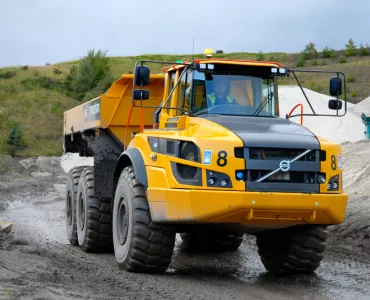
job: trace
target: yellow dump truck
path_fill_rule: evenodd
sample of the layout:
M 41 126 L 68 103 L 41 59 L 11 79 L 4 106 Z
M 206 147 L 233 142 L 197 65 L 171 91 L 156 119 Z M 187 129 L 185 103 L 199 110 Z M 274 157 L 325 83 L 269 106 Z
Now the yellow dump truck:
M 272 272 L 313 272 L 322 260 L 328 235 L 327 226 L 342 223 L 345 214 L 347 197 L 343 190 L 340 145 L 316 136 L 306 128 L 288 119 L 293 116 L 279 116 L 278 82 L 281 77 L 294 75 L 298 72 L 276 62 L 217 59 L 208 54 L 206 58 L 172 62 L 150 62 L 164 64 L 163 74 L 151 74 L 147 61 L 137 61 L 134 74 L 126 74 L 112 84 L 108 91 L 99 97 L 65 112 L 64 117 L 64 151 L 94 157 L 94 166 L 76 167 L 69 172 L 66 194 L 66 224 L 69 241 L 87 252 L 106 251 L 113 248 L 118 266 L 128 271 L 143 272 L 165 272 L 171 261 L 177 232 L 189 249 L 201 249 L 229 251 L 238 249 L 245 234 L 256 234 L 258 251 L 265 268 Z M 335 111 L 334 118 L 344 115 L 347 109 L 346 100 L 339 100 L 343 85 L 345 94 L 345 76 L 339 72 L 328 72 L 333 74 L 330 80 L 330 93 L 335 99 L 329 101 L 328 106 Z M 319 115 L 313 110 L 310 115 Z

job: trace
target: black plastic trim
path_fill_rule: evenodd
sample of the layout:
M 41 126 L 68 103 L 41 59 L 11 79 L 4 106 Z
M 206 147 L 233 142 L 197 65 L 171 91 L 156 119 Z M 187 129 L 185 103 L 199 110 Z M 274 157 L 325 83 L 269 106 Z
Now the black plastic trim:
M 319 193 L 320 191 L 320 185 L 318 184 L 290 183 L 273 183 L 267 182 L 269 183 L 263 182 L 259 183 L 251 182 L 247 182 L 246 185 L 246 189 L 247 191 L 270 192 L 281 192 L 304 193 Z
M 202 186 L 202 170 L 199 168 L 197 168 L 197 172 L 194 178 L 192 179 L 186 179 L 182 178 L 178 171 L 178 163 L 172 162 L 170 162 L 171 166 L 172 173 L 179 184 L 189 185 L 196 186 Z
M 115 178 L 119 178 L 120 175 L 123 169 L 128 166 L 132 164 L 134 168 L 136 177 L 138 181 L 146 187 L 148 186 L 148 182 L 145 164 L 141 154 L 138 149 L 134 148 L 130 148 L 122 153 L 119 158 L 118 162 L 115 169 L 114 176 Z

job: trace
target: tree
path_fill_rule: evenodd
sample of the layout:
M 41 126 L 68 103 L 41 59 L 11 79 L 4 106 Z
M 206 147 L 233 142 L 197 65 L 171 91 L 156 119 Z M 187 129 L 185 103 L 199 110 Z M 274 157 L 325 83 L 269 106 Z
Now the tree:
M 317 52 L 315 44 L 312 42 L 311 42 L 305 46 L 305 48 L 302 53 L 305 60 L 310 59 L 316 58 L 317 56 Z
M 225 52 L 223 50 L 219 49 L 220 50 L 216 50 L 216 54 L 222 54 Z
M 346 47 L 345 51 L 345 55 L 348 57 L 352 56 L 356 56 L 357 54 L 357 49 L 355 44 L 353 40 L 350 38 L 348 42 L 349 43 L 345 45 Z
M 325 47 L 322 51 L 322 57 L 325 58 L 330 58 L 330 50 L 326 45 Z
M 256 60 L 259 61 L 263 61 L 264 59 L 264 55 L 262 51 L 260 50 L 258 54 L 256 56 Z
M 77 66 L 73 66 L 70 71 L 64 82 L 65 89 L 76 98 L 81 100 L 84 99 L 86 94 L 97 96 L 103 92 L 105 92 L 107 85 L 107 81 L 110 81 L 108 86 L 112 83 L 113 79 L 111 73 L 108 59 L 106 56 L 106 51 L 98 50 L 99 51 L 89 50 L 86 56 L 80 60 Z
M 13 122 L 13 123 L 8 134 L 7 140 L 8 150 L 9 154 L 14 155 L 17 150 L 21 149 L 24 143 L 23 142 L 23 129 L 20 123 L 18 122 Z
M 304 55 L 302 54 L 301 54 L 298 59 L 296 66 L 297 67 L 303 67 L 305 63 Z
M 365 48 L 362 44 L 361 42 L 359 50 L 359 54 L 362 56 L 368 56 L 369 54 L 368 46 L 367 44 Z

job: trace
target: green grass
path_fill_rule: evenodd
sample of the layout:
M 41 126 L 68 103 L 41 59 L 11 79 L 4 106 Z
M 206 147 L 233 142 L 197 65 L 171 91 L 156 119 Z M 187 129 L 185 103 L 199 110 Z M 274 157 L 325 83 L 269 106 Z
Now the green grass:
M 36 66 L 4 68 L 0 69 L 0 153 L 6 153 L 6 141 L 11 125 L 14 121 L 19 121 L 22 125 L 24 133 L 25 148 L 17 152 L 16 155 L 23 156 L 58 155 L 62 154 L 63 130 L 63 112 L 81 103 L 81 102 L 68 96 L 63 88 L 63 82 L 70 69 L 77 61 L 70 61 L 41 67 Z M 358 57 L 346 57 L 346 63 L 339 63 L 340 51 L 335 58 L 322 58 L 320 53 L 316 59 L 318 66 L 312 66 L 312 60 L 306 60 L 303 69 L 328 70 L 341 71 L 350 76 L 350 80 L 347 84 L 347 96 L 349 101 L 355 103 L 370 96 L 370 56 Z M 135 63 L 139 59 L 170 61 L 174 62 L 180 59 L 191 59 L 191 55 L 187 54 L 181 55 L 152 55 L 148 54 L 136 57 L 110 57 L 109 61 L 114 78 L 118 79 L 122 73 L 133 72 Z M 303 86 L 321 93 L 328 94 L 330 75 L 297 73 Z M 264 60 L 277 61 L 284 64 L 289 68 L 295 68 L 300 53 L 290 54 L 278 53 L 263 53 Z M 218 58 L 243 59 L 255 60 L 259 53 L 224 53 L 213 55 Z M 152 74 L 160 73 L 163 66 L 156 64 L 149 64 Z M 279 81 L 283 85 L 296 85 L 296 80 L 292 77 Z M 196 54 L 195 57 L 203 57 L 203 54 Z M 61 73 L 55 72 L 56 67 Z M 326 65 L 322 64 L 325 59 Z

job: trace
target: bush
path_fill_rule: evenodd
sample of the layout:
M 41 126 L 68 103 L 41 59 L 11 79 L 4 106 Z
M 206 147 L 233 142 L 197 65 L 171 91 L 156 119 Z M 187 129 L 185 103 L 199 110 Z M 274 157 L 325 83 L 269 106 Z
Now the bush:
M 335 50 L 326 46 L 322 51 L 322 58 L 334 58 L 336 57 L 336 53 Z
M 301 54 L 298 59 L 296 66 L 297 67 L 303 67 L 305 63 L 304 55 Z
M 8 134 L 7 140 L 8 152 L 9 154 L 14 155 L 16 151 L 21 149 L 24 144 L 23 139 L 23 129 L 20 123 L 18 122 L 13 122 L 13 123 Z
M 256 56 L 256 60 L 259 61 L 263 61 L 264 59 L 264 55 L 262 51 L 260 50 L 258 54 Z
M 368 46 L 364 47 L 361 43 L 359 50 L 360 57 L 361 56 L 368 56 L 369 54 Z
M 311 64 L 313 66 L 318 66 L 318 63 L 316 59 L 314 59 Z
M 347 77 L 346 76 L 347 82 L 354 82 L 355 80 L 354 76 L 352 75 L 354 74 L 349 73 Z
M 53 73 L 57 75 L 63 74 L 62 73 L 62 71 L 58 68 L 60 67 L 57 67 L 53 69 Z
M 7 79 L 9 79 L 15 76 L 16 75 L 16 71 L 8 70 L 7 71 L 0 73 L 0 78 Z
M 75 79 L 76 75 L 76 73 L 77 69 L 75 65 L 73 65 L 68 74 L 64 82 L 64 87 L 68 92 L 72 92 L 73 90 L 73 83 Z
M 358 96 L 358 94 L 356 90 L 352 90 L 351 95 L 352 98 L 354 98 Z
M 23 70 L 28 70 L 29 66 L 28 68 L 28 65 L 23 65 L 25 66 L 21 66 L 20 69 Z
M 59 87 L 63 86 L 62 85 L 60 80 L 56 79 L 46 76 L 42 76 L 40 77 L 32 78 L 30 77 L 21 81 L 21 84 L 26 88 L 31 89 L 34 87 L 40 87 L 46 89 L 53 89 Z
M 355 56 L 357 55 L 357 51 L 356 46 L 353 40 L 351 39 L 349 39 L 348 44 L 344 45 L 346 46 L 345 51 L 345 55 L 348 57 Z
M 97 87 L 105 86 L 104 82 L 108 79 L 111 80 L 111 73 L 108 59 L 106 56 L 106 52 L 101 51 L 89 50 L 87 55 L 79 61 L 78 65 L 71 68 L 69 73 L 64 82 L 64 85 L 67 91 L 71 93 L 77 99 L 81 100 L 90 95 L 86 95 L 87 93 L 92 91 L 97 92 Z
M 330 49 L 326 46 L 322 51 L 322 57 L 325 58 L 330 58 Z
M 342 63 L 346 63 L 347 62 L 345 58 L 342 56 L 341 55 L 338 61 L 338 62 L 342 64 Z
M 337 55 L 334 49 L 331 49 L 330 56 L 330 58 L 335 59 Z
M 304 51 L 303 49 L 303 53 L 302 51 L 305 60 L 310 59 L 316 58 L 317 56 L 317 51 L 313 42 L 310 42 L 310 43 L 306 45 Z
M 218 51 L 217 49 L 215 53 L 218 54 L 222 54 L 225 52 L 223 50 L 219 49 Z
M 327 64 L 326 60 L 322 60 L 320 64 L 322 65 L 326 65 Z

